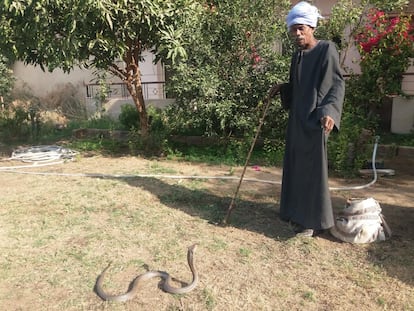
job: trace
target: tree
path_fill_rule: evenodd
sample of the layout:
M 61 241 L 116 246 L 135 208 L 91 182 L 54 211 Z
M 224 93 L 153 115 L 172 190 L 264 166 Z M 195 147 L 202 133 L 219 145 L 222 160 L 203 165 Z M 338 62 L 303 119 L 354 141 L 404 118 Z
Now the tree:
M 0 45 L 1 50 L 12 59 L 22 60 L 27 64 L 39 65 L 42 69 L 51 71 L 56 68 L 60 68 L 67 72 L 76 66 L 84 66 L 107 70 L 124 81 L 139 113 L 142 136 L 148 134 L 148 119 L 142 89 L 139 62 L 142 58 L 142 51 L 152 50 L 158 60 L 170 59 L 173 63 L 186 57 L 182 26 L 188 24 L 198 16 L 199 4 L 193 0 L 125 0 L 121 1 L 107 0 L 5 0 L 0 8 L 0 35 L 4 40 Z
M 283 39 L 282 42 L 288 42 L 286 33 L 285 15 L 290 6 L 290 2 L 286 0 L 267 0 L 259 1 L 237 0 L 222 0 L 218 1 L 204 1 L 204 11 L 194 28 L 186 30 L 185 35 L 188 39 L 191 52 L 186 61 L 169 67 L 170 73 L 169 89 L 176 99 L 176 105 L 170 108 L 173 112 L 169 114 L 170 122 L 175 123 L 178 132 L 186 131 L 196 134 L 227 136 L 242 136 L 250 132 L 256 126 L 260 111 L 258 107 L 265 96 L 271 84 L 278 80 L 283 81 L 287 79 L 290 53 L 285 56 L 280 54 L 281 46 L 275 48 L 276 38 Z M 277 114 L 277 106 L 273 106 L 271 114 Z M 264 128 L 278 130 L 273 124 Z M 283 48 L 289 47 L 288 43 Z

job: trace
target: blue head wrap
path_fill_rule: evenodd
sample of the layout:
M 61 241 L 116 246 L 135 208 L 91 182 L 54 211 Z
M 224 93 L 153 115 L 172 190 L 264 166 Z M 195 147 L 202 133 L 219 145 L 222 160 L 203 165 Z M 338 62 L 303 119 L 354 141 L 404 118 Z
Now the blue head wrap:
M 323 18 L 319 13 L 318 9 L 314 6 L 307 2 L 303 1 L 295 5 L 289 12 L 286 19 L 288 30 L 293 25 L 297 24 L 301 24 L 310 26 L 314 28 L 317 26 L 318 18 Z

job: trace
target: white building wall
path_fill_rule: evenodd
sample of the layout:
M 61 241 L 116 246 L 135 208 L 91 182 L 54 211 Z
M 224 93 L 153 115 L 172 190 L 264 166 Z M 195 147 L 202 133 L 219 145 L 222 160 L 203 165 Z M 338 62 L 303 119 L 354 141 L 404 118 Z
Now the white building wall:
M 86 105 L 88 113 L 92 114 L 96 112 L 96 100 L 94 97 L 96 93 L 89 97 L 86 90 L 86 86 L 98 82 L 93 70 L 76 67 L 69 73 L 64 73 L 61 69 L 56 69 L 52 72 L 43 72 L 39 66 L 27 65 L 21 62 L 16 62 L 13 67 L 14 74 L 17 79 L 16 87 L 24 86 L 29 87 L 33 95 L 41 98 L 46 96 L 60 86 L 70 83 L 75 87 L 82 98 L 78 98 Z M 165 77 L 164 69 L 161 63 L 154 64 L 155 57 L 151 52 L 147 51 L 143 53 L 143 61 L 139 63 L 141 74 L 141 79 L 144 84 L 143 89 L 147 105 L 151 105 L 159 107 L 163 107 L 172 101 L 165 99 L 164 81 Z M 107 102 L 104 107 L 107 112 L 110 116 L 117 117 L 121 110 L 121 106 L 125 104 L 133 104 L 132 98 L 123 96 L 125 92 L 121 92 L 121 86 L 113 87 L 114 92 Z M 112 76 L 108 76 L 107 83 L 120 83 L 122 82 L 118 77 Z M 97 92 L 99 87 L 94 85 L 94 91 Z
M 93 74 L 93 70 L 76 67 L 69 73 L 64 73 L 61 69 L 56 69 L 52 72 L 43 72 L 39 66 L 27 65 L 21 62 L 16 62 L 13 67 L 13 72 L 17 79 L 17 83 L 21 85 L 25 84 L 32 89 L 34 95 L 41 97 L 45 96 L 56 88 L 57 85 L 69 83 L 82 89 L 82 94 L 86 95 L 86 84 L 97 83 L 97 77 Z M 139 63 L 141 71 L 142 82 L 163 82 L 165 78 L 163 66 L 160 63 L 156 64 L 153 63 L 155 56 L 149 52 L 143 53 L 144 61 Z M 163 98 L 163 86 L 155 83 L 148 92 L 151 99 L 159 99 Z M 111 77 L 108 82 L 118 83 L 122 81 L 116 77 Z
M 75 86 L 78 86 L 86 96 L 85 86 L 93 81 L 94 77 L 91 71 L 84 69 L 76 68 L 69 74 L 65 73 L 61 70 L 57 69 L 52 72 L 43 72 L 39 66 L 27 65 L 21 62 L 16 62 L 13 67 L 14 74 L 17 79 L 17 84 L 20 85 L 26 84 L 30 88 L 35 96 L 41 97 L 45 96 L 56 88 L 57 85 L 71 83 Z

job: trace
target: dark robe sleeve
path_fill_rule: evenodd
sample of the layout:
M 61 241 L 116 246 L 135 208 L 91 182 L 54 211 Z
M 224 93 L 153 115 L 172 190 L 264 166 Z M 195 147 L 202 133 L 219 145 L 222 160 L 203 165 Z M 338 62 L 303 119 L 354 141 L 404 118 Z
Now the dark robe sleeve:
M 282 106 L 285 110 L 289 110 L 290 106 L 291 108 L 292 96 L 292 85 L 289 83 L 283 83 L 280 90 L 280 95 Z
M 320 86 L 320 93 L 326 94 L 323 99 L 316 108 L 317 110 L 317 117 L 319 119 L 325 116 L 329 116 L 333 118 L 335 122 L 335 126 L 336 130 L 339 130 L 343 103 L 345 92 L 345 85 L 341 71 L 339 61 L 339 55 L 333 43 L 330 43 L 325 60 L 322 65 L 324 73 Z

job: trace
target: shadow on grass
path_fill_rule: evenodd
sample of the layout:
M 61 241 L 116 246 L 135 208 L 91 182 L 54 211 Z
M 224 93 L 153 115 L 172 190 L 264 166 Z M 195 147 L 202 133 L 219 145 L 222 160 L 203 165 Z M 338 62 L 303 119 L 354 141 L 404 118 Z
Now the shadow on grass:
M 414 228 L 414 209 L 410 208 L 383 204 L 382 208 L 388 223 L 393 231 L 393 237 L 388 241 L 370 244 L 366 249 L 371 262 L 387 272 L 390 276 L 398 279 L 407 284 L 414 285 Z M 210 223 L 220 225 L 225 217 L 233 196 L 218 196 L 207 190 L 192 189 L 176 184 L 170 184 L 156 178 L 138 178 L 123 179 L 129 185 L 142 188 L 157 196 L 164 205 L 183 211 L 190 215 L 204 219 Z M 231 215 L 229 226 L 259 233 L 279 241 L 284 241 L 294 237 L 294 233 L 289 225 L 279 219 L 279 206 L 274 202 L 263 202 L 239 199 Z M 333 203 L 336 207 L 344 202 L 344 198 L 339 196 L 333 196 Z M 326 232 L 321 237 L 341 244 Z M 278 196 L 280 189 L 275 189 L 275 195 Z
M 212 224 L 221 225 L 224 219 L 230 204 L 233 194 L 230 196 L 219 196 L 207 190 L 192 189 L 176 184 L 170 184 L 159 179 L 143 177 L 145 178 L 129 178 L 125 180 L 129 185 L 142 188 L 158 197 L 161 203 L 172 208 L 181 210 L 190 215 L 202 218 Z M 262 202 L 238 199 L 235 207 L 232 212 L 228 226 L 231 226 L 260 233 L 272 238 L 280 240 L 284 240 L 294 237 L 293 232 L 288 224 L 279 219 L 278 210 L 278 206 L 273 202 Z

